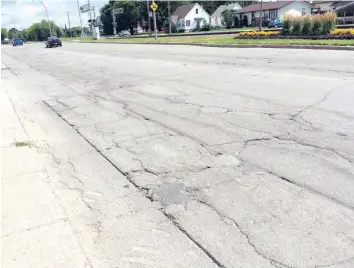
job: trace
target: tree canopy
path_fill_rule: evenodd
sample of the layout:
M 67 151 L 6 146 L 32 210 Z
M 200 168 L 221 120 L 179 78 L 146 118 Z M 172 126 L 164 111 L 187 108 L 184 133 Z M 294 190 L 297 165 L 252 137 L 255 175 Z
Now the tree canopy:
M 5 38 L 8 38 L 8 32 L 6 28 L 1 28 L 1 38 L 2 42 Z
M 27 40 L 36 41 L 42 41 L 46 40 L 46 38 L 50 36 L 49 24 L 50 24 L 52 32 L 52 34 L 57 36 L 60 37 L 64 36 L 63 30 L 54 23 L 55 22 L 43 20 L 41 22 L 32 24 L 30 27 L 25 30 L 25 34 L 24 38 Z

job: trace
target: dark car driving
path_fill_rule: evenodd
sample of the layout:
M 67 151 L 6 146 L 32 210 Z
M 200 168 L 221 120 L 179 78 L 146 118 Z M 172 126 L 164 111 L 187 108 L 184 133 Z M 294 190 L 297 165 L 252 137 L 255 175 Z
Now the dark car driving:
M 14 38 L 12 41 L 13 46 L 23 46 L 23 40 L 20 38 Z
M 50 36 L 52 37 L 48 37 L 47 41 L 45 43 L 47 48 L 62 46 L 62 42 L 61 41 L 58 37 L 54 36 Z

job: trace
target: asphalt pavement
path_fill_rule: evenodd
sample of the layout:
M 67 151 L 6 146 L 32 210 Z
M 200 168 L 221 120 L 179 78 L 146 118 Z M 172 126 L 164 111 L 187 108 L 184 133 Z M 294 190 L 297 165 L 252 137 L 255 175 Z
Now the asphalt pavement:
M 137 267 L 321 267 L 344 268 L 354 267 L 354 52 L 342 51 L 247 48 L 216 48 L 185 46 L 102 44 L 84 44 L 67 42 L 60 48 L 48 49 L 37 43 L 16 47 L 2 46 L 2 58 L 8 77 L 7 92 L 14 106 L 28 124 L 46 116 L 41 125 L 53 143 L 70 139 L 70 143 L 50 152 L 52 159 L 62 158 L 67 163 L 53 167 L 52 182 L 67 212 L 67 218 L 85 258 L 71 267 Z M 82 208 L 67 190 L 76 189 L 78 198 L 83 202 Z M 30 107 L 41 107 L 30 121 L 32 110 L 21 103 L 30 103 Z M 9 260 L 10 267 L 20 267 Z

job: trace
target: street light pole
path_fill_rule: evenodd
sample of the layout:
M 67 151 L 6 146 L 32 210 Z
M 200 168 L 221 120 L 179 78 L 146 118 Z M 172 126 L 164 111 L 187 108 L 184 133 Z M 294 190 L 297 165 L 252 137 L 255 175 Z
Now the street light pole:
M 67 12 L 68 22 L 69 28 L 69 32 L 71 39 L 73 36 L 72 35 L 71 28 L 70 19 L 69 12 Z
M 83 37 L 83 29 L 82 22 L 81 13 L 80 9 L 79 0 L 77 0 L 77 3 L 79 15 L 81 30 L 81 37 Z
M 51 37 L 52 35 L 51 22 L 50 22 L 47 8 L 43 1 L 39 1 L 42 5 L 44 8 L 45 9 L 48 22 L 50 34 Z M 34 0 L 31 1 L 34 2 Z
M 12 15 L 11 15 L 7 13 L 2 13 L 2 16 L 6 15 L 10 17 L 12 19 L 14 27 L 14 32 L 16 38 L 16 26 L 15 21 Z
M 14 29 L 16 29 L 16 26 L 15 21 L 12 15 L 11 15 L 7 13 L 2 13 L 3 17 L 5 15 L 9 16 L 12 20 L 13 21 Z

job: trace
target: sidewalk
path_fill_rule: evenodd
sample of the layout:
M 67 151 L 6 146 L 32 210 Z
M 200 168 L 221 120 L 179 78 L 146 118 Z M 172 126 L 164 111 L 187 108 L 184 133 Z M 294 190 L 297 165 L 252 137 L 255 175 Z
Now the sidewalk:
M 161 212 L 158 205 L 148 199 L 71 127 L 65 123 L 42 102 L 33 102 L 30 97 L 31 87 L 31 74 L 17 76 L 9 69 L 2 65 L 1 104 L 1 143 L 2 239 L 2 266 L 8 268 L 79 267 L 218 267 L 211 258 Z

